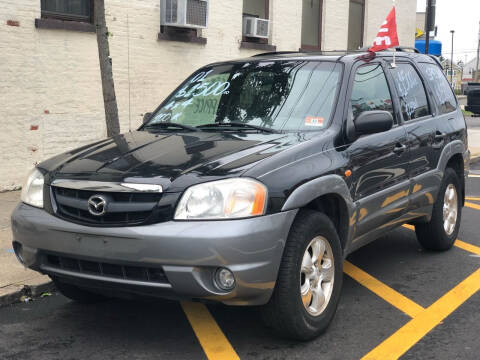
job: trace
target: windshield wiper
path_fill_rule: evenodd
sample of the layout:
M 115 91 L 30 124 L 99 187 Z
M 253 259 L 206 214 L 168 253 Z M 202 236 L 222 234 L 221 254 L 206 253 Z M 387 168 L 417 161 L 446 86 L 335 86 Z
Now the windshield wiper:
M 177 128 L 196 132 L 201 130 L 198 129 L 198 128 L 191 126 L 170 122 L 157 122 L 159 123 L 154 123 L 145 125 L 144 127 L 145 129 L 152 128 L 161 128 L 165 129 L 172 128 Z
M 197 129 L 216 128 L 244 128 L 256 130 L 264 132 L 273 133 L 277 133 L 279 132 L 275 130 L 270 128 L 254 125 L 246 123 L 236 122 L 215 122 L 217 123 L 213 123 L 201 125 L 197 126 Z

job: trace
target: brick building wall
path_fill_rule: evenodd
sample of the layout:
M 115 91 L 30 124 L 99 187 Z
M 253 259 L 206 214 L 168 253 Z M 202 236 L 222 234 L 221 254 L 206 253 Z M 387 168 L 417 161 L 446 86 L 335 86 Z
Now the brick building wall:
M 40 0 L 0 0 L 0 104 L 1 108 L 0 155 L 0 191 L 21 187 L 26 172 L 37 163 L 56 154 L 105 137 L 106 133 L 96 39 L 96 34 L 65 30 L 35 28 L 35 20 L 41 17 Z M 154 109 L 167 94 L 197 68 L 210 62 L 250 56 L 260 51 L 239 48 L 242 37 L 242 0 L 210 0 L 209 26 L 201 32 L 207 40 L 206 45 L 159 40 L 157 38 L 160 27 L 160 0 L 105 0 L 107 24 L 111 33 L 110 46 L 121 128 L 123 133 L 139 126 L 144 112 Z M 277 50 L 299 50 L 301 42 L 302 0 L 270 0 L 269 12 L 271 23 L 270 43 L 276 46 Z M 346 48 L 349 0 L 323 0 L 322 46 L 325 50 Z M 391 0 L 366 0 L 364 43 L 370 44 L 392 5 Z M 414 41 L 416 0 L 401 0 L 397 6 L 397 18 L 400 42 L 411 47 Z

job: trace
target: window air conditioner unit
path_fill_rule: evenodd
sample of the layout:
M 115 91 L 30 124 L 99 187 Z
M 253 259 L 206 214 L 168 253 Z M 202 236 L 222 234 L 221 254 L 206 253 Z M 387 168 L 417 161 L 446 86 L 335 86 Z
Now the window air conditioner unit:
M 161 0 L 161 25 L 188 28 L 206 28 L 208 24 L 208 0 Z
M 269 34 L 269 20 L 265 19 L 258 18 L 250 16 L 243 16 L 243 35 L 249 37 L 264 38 L 268 38 Z

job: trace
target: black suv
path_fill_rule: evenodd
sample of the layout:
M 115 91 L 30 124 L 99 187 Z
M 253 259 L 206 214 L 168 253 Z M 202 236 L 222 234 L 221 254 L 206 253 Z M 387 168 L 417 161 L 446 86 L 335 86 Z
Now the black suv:
M 315 337 L 326 328 L 334 316 L 342 286 L 342 263 L 346 255 L 404 223 L 413 224 L 422 247 L 437 251 L 451 248 L 459 229 L 469 157 L 466 124 L 455 97 L 437 61 L 429 56 L 399 51 L 394 65 L 391 51 L 378 53 L 328 54 L 276 53 L 208 65 L 191 75 L 150 115 L 139 129 L 58 155 L 38 165 L 31 173 L 22 191 L 22 201 L 12 215 L 13 245 L 20 262 L 51 277 L 62 294 L 81 302 L 92 302 L 106 297 L 141 295 L 220 302 L 232 305 L 261 305 L 266 322 L 283 335 L 303 340 Z

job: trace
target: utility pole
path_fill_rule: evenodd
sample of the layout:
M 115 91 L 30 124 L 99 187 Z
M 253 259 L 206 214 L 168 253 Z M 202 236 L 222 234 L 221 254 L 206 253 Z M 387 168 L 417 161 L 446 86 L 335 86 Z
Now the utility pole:
M 451 65 L 450 69 L 451 71 L 450 78 L 452 89 L 453 87 L 453 55 L 454 37 L 454 30 L 450 30 L 451 34 L 452 34 L 451 55 Z
M 427 0 L 426 6 L 425 27 L 425 54 L 429 54 L 429 52 L 430 32 L 434 29 L 435 23 L 435 12 L 436 0 Z
M 475 82 L 479 82 L 480 80 L 479 68 L 480 56 L 480 23 L 479 21 L 479 26 L 478 41 L 477 50 L 476 65 L 475 78 Z

